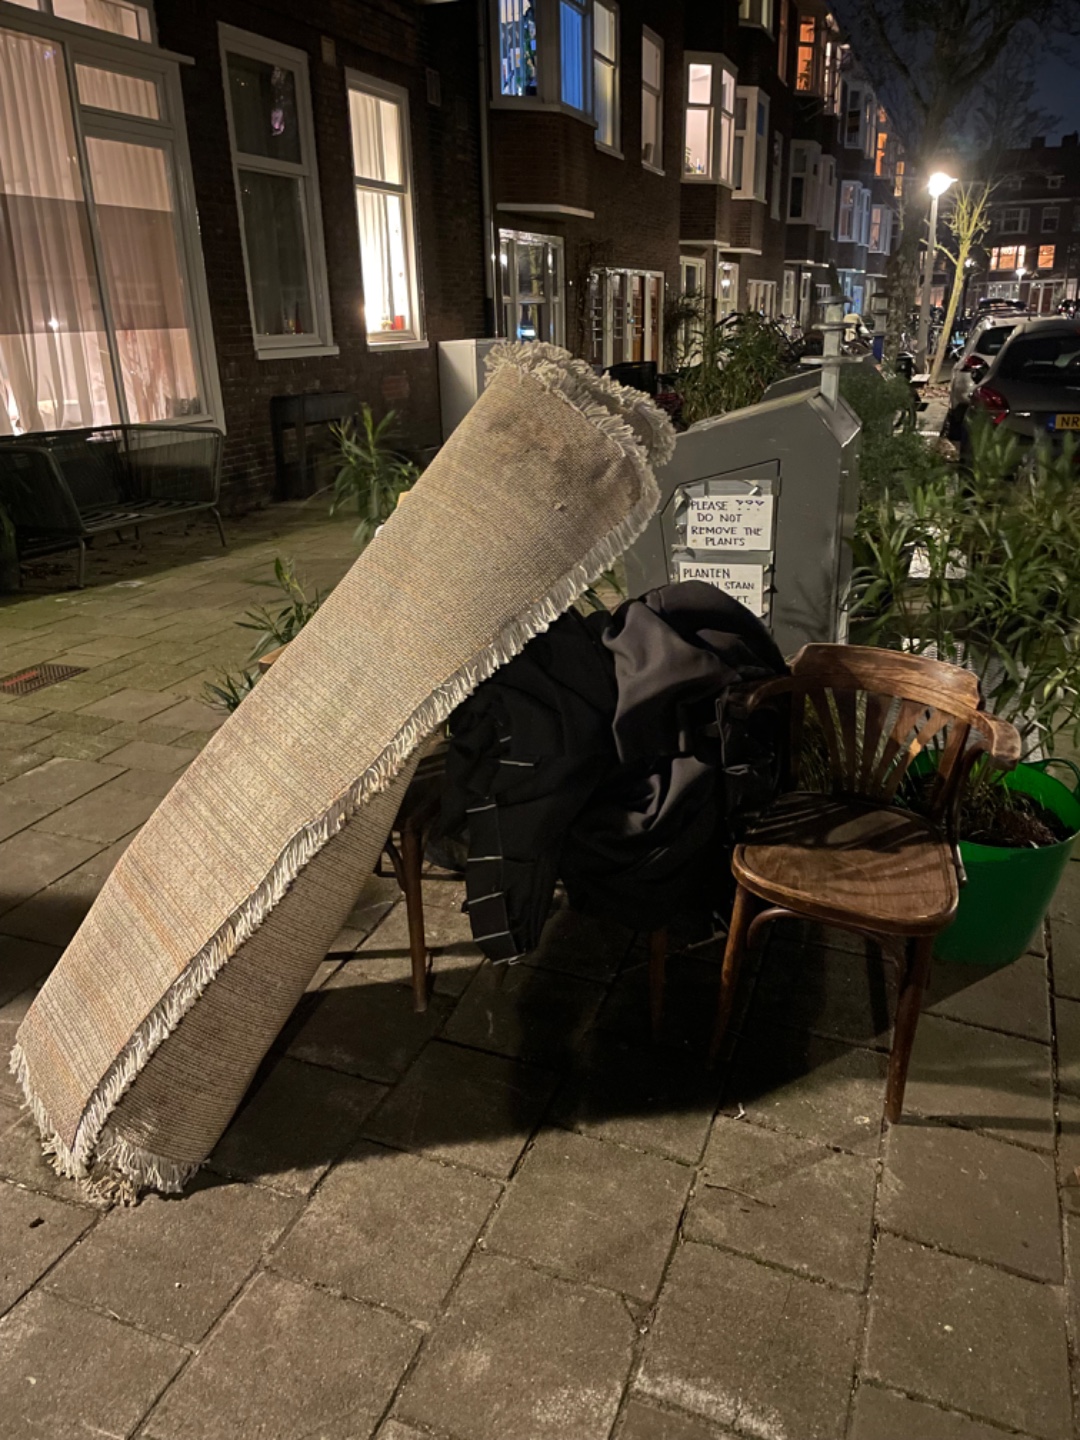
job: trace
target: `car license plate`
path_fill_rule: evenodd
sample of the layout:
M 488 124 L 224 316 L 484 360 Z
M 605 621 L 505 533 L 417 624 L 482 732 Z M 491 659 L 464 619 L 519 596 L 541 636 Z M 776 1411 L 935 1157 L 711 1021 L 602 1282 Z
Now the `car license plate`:
M 1080 431 L 1080 413 L 1060 413 L 1055 415 L 1053 429 L 1059 431 Z

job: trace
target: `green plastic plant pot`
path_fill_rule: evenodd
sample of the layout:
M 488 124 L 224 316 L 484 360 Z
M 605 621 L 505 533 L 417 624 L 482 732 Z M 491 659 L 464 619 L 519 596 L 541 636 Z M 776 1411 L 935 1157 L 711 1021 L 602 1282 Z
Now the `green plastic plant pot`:
M 1052 760 L 1022 764 L 1003 778 L 1007 788 L 1028 794 L 1056 815 L 1070 830 L 1069 838 L 1057 844 L 1038 848 L 996 847 L 962 841 L 959 850 L 968 880 L 961 890 L 956 921 L 935 941 L 935 955 L 945 961 L 1002 967 L 1018 959 L 1038 937 L 1044 919 L 1080 832 L 1080 772 L 1070 761 Z M 1044 771 L 1049 764 L 1067 764 L 1079 781 L 1074 791 Z

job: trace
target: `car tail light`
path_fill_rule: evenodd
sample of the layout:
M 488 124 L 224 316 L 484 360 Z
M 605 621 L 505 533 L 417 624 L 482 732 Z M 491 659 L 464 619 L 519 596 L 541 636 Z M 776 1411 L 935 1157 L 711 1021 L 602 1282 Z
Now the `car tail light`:
M 1000 392 L 987 385 L 982 385 L 975 389 L 971 398 L 971 404 L 988 413 L 994 425 L 999 425 L 1006 417 L 1009 412 L 1008 402 Z
M 970 372 L 987 368 L 987 362 L 978 355 L 974 353 L 963 362 L 960 368 L 966 372 Z

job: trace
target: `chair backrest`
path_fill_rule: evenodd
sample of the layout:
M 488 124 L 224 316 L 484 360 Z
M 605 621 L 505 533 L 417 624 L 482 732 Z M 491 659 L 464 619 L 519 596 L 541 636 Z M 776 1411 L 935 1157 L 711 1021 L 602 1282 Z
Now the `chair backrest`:
M 989 747 L 984 723 L 993 724 L 981 711 L 978 679 L 972 672 L 945 662 L 888 650 L 848 645 L 813 644 L 803 647 L 792 662 L 790 677 L 761 688 L 791 698 L 791 757 L 795 766 L 804 748 L 808 712 L 814 716 L 822 732 L 831 788 L 882 803 L 891 803 L 918 755 L 931 748 L 936 754 L 936 775 L 924 802 L 931 818 L 942 819 L 963 781 L 972 760 Z
M 96 507 L 123 504 L 127 497 L 123 436 L 119 427 L 51 433 L 36 438 L 47 447 L 55 463 L 60 470 L 80 511 L 84 512 Z

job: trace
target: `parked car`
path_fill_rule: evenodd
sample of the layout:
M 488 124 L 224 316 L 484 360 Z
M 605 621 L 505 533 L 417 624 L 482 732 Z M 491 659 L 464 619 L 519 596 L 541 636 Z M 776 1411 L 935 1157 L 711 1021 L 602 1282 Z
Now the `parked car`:
M 1067 433 L 1080 433 L 1080 324 L 1075 320 L 1052 317 L 1026 320 L 1017 325 L 970 397 L 968 417 L 979 411 L 989 415 L 993 423 L 1032 443 L 1042 436 L 1058 437 Z
M 976 321 L 954 365 L 950 385 L 949 407 L 942 433 L 950 440 L 959 441 L 962 437 L 964 419 L 972 393 L 985 377 L 994 359 L 1024 316 L 995 311 L 987 314 Z

